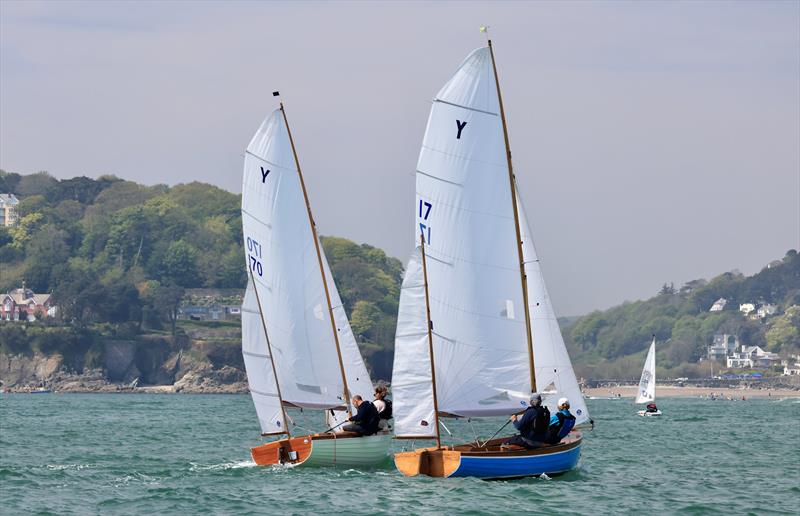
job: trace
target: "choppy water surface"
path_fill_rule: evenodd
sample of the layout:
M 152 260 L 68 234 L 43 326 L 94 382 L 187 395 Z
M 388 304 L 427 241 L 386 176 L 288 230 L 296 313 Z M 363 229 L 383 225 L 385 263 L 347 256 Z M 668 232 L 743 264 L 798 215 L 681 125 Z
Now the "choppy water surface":
M 199 512 L 234 514 L 255 513 L 308 514 L 355 513 L 464 514 L 534 512 L 557 514 L 679 513 L 684 514 L 798 513 L 800 509 L 800 403 L 799 399 L 738 401 L 667 399 L 658 402 L 665 418 L 639 418 L 629 400 L 589 400 L 589 406 L 598 428 L 586 433 L 581 469 L 557 478 L 489 482 L 471 479 L 405 478 L 395 471 L 390 459 L 376 469 L 254 467 L 248 449 L 259 442 L 256 418 L 249 396 L 202 395 L 2 394 L 0 399 L 0 511 L 4 514 L 41 513 L 73 514 L 110 513 L 185 514 Z M 473 422 L 474 430 L 486 438 L 503 420 Z M 468 439 L 474 434 L 466 421 L 447 422 L 448 429 Z M 316 415 L 295 413 L 296 420 L 311 426 Z M 403 440 L 396 447 L 411 445 Z

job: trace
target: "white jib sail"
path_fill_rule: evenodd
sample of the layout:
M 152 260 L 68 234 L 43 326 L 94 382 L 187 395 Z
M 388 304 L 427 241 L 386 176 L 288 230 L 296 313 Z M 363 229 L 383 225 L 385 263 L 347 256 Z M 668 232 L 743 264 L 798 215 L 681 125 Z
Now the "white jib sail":
M 648 352 L 640 380 L 635 403 L 645 403 L 655 401 L 655 386 L 656 382 L 655 361 L 655 339 L 654 337 Z
M 543 395 L 543 401 L 554 414 L 557 410 L 557 400 L 562 397 L 567 397 L 570 402 L 570 411 L 576 418 L 576 425 L 590 420 L 589 412 L 575 375 L 545 283 L 540 263 L 521 197 L 517 194 L 517 201 L 527 282 L 529 310 L 531 321 L 537 389 Z
M 436 434 L 432 385 L 423 272 L 419 247 L 417 247 L 407 265 L 401 289 L 395 341 L 395 351 L 392 378 L 394 428 L 396 437 L 405 437 L 434 438 Z
M 310 223 L 284 118 L 281 110 L 275 110 L 261 125 L 248 146 L 245 158 L 242 194 L 242 216 L 247 267 L 253 274 L 268 332 L 284 401 L 301 407 L 316 408 L 341 407 L 345 405 L 343 385 L 322 278 Z
M 414 235 L 417 241 L 420 233 L 425 237 L 431 317 L 433 329 L 439 411 L 462 416 L 508 415 L 527 406 L 530 390 L 527 340 L 515 227 L 499 103 L 489 49 L 485 46 L 472 52 L 434 99 L 417 166 Z
M 252 282 L 248 281 L 242 307 L 241 321 L 242 327 L 242 349 L 245 367 L 247 373 L 249 388 L 255 407 L 261 429 L 263 434 L 274 434 L 285 433 L 286 427 L 277 388 L 269 353 L 269 348 L 263 326 Z
M 374 392 L 371 379 L 348 320 L 345 309 L 337 289 L 323 248 L 320 246 L 325 274 L 328 286 L 333 314 L 337 329 L 340 349 L 349 391 L 351 396 L 360 395 L 364 401 L 372 401 Z M 346 410 L 337 410 L 332 413 L 328 411 L 326 420 L 332 427 L 344 422 L 348 417 Z

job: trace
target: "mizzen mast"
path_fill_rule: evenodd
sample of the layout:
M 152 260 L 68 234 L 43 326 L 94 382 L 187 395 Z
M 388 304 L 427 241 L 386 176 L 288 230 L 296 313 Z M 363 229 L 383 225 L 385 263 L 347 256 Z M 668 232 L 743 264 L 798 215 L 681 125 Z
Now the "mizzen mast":
M 433 397 L 434 419 L 436 434 L 437 448 L 441 448 L 441 443 L 439 423 L 439 416 L 435 367 L 434 351 L 432 333 L 433 330 L 430 313 L 429 292 L 427 273 L 427 268 L 424 237 L 421 233 L 420 237 L 421 255 L 426 308 L 427 330 L 431 374 L 431 378 Z
M 277 392 L 280 404 L 284 427 L 286 435 L 291 439 L 291 434 L 289 428 L 288 419 L 284 405 L 279 381 L 274 360 L 273 354 L 261 305 L 258 293 L 258 290 L 255 285 L 255 279 L 252 270 L 248 268 L 259 312 L 259 316 L 261 321 L 266 341 Z

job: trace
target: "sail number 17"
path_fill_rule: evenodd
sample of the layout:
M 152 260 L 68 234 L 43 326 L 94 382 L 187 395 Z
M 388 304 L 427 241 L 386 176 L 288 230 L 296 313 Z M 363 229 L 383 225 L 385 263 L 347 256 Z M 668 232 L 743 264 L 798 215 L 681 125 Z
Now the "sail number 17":
M 262 245 L 255 240 L 249 237 L 246 240 L 249 254 L 248 254 L 251 271 L 256 272 L 259 276 L 263 276 L 263 268 L 261 263 L 262 253 Z

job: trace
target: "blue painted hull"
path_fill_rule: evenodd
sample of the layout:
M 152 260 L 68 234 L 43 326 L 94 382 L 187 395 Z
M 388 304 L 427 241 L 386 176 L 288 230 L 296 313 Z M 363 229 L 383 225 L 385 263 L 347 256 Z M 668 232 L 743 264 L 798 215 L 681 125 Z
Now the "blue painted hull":
M 566 472 L 573 469 L 577 466 L 580 457 L 581 445 L 567 450 L 553 453 L 527 456 L 488 456 L 488 457 L 461 455 L 459 466 L 449 477 L 474 477 L 487 479 L 516 478 L 545 474 L 552 475 Z

